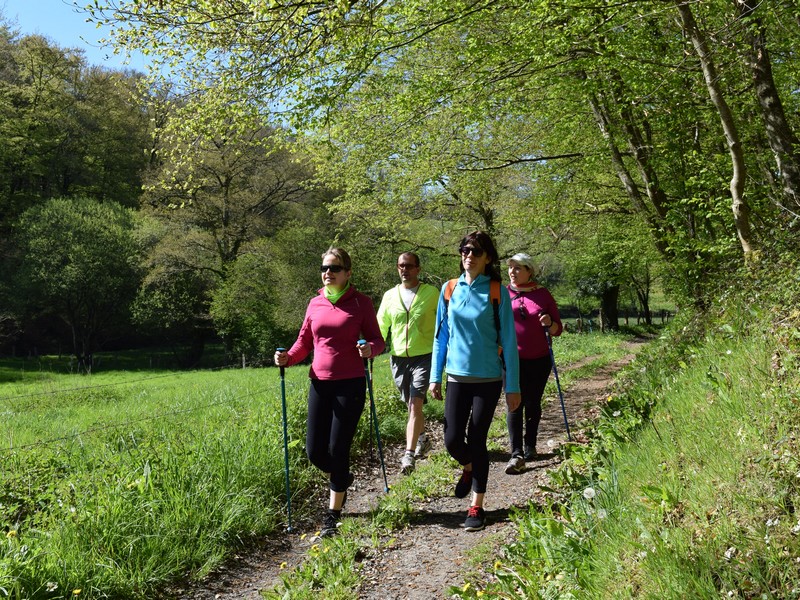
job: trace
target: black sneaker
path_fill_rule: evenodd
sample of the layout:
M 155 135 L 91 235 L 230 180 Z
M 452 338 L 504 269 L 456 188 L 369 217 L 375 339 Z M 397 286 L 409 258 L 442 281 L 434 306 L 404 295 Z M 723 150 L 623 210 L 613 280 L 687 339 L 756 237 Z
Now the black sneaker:
M 524 459 L 527 461 L 533 461 L 537 460 L 538 456 L 535 447 L 527 446 L 526 445 L 524 455 Z
M 471 489 L 472 483 L 472 470 L 468 470 L 464 469 L 459 480 L 456 485 L 454 493 L 456 498 L 463 498 L 467 496 Z
M 484 529 L 485 525 L 485 510 L 478 506 L 471 506 L 468 510 L 467 518 L 464 523 L 464 527 L 466 531 L 479 531 Z
M 338 532 L 338 527 L 340 524 L 339 519 L 342 511 L 336 511 L 332 509 L 328 509 L 323 516 L 323 522 L 319 536 L 321 538 L 330 537 L 334 535 Z

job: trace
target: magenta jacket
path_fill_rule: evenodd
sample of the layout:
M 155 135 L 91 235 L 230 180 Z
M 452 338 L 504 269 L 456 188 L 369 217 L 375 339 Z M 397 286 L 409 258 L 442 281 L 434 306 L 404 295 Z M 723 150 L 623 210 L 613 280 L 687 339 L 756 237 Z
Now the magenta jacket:
M 311 379 L 328 380 L 339 380 L 365 376 L 363 359 L 358 355 L 357 344 L 358 339 L 365 339 L 371 348 L 373 358 L 383 352 L 385 343 L 381 335 L 373 305 L 370 298 L 359 292 L 352 285 L 334 305 L 324 295 L 324 288 L 319 290 L 319 294 L 309 302 L 304 320 L 296 341 L 288 352 L 288 366 L 296 364 L 304 360 L 312 350 L 314 354 L 309 375 Z
M 556 336 L 560 335 L 563 329 L 555 300 L 546 288 L 538 286 L 532 290 L 523 292 L 517 292 L 508 287 L 509 291 L 514 319 L 519 355 L 519 359 L 534 359 L 549 355 L 549 348 L 544 330 L 539 321 L 539 315 L 547 313 L 558 326 Z

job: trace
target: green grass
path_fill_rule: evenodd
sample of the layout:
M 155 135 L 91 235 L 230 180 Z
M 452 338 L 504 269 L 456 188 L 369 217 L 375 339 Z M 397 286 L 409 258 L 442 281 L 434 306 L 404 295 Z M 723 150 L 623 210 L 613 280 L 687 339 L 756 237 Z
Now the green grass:
M 800 598 L 800 497 L 800 405 L 800 316 L 793 305 L 786 306 L 784 288 L 777 285 L 771 298 L 763 281 L 749 291 L 737 281 L 738 291 L 693 322 L 684 319 L 634 363 L 608 401 L 587 445 L 566 446 L 568 459 L 551 476 L 550 502 L 515 514 L 520 539 L 503 549 L 500 566 L 484 569 L 482 580 L 492 582 L 463 591 L 459 597 L 528 598 Z M 788 278 L 796 283 L 796 270 L 790 270 Z M 770 271 L 778 282 L 781 274 Z
M 201 577 L 257 538 L 281 535 L 286 522 L 279 372 L 275 368 L 180 372 L 96 370 L 91 376 L 73 374 L 55 357 L 56 371 L 30 367 L 30 360 L 3 360 L 0 375 L 4 382 L 0 405 L 4 426 L 0 434 L 0 517 L 3 536 L 0 540 L 0 598 L 146 598 L 182 577 Z M 455 464 L 445 453 L 432 457 L 416 475 L 397 484 L 369 520 L 345 519 L 345 530 L 353 533 L 319 545 L 287 582 L 295 597 L 312 596 L 323 586 L 328 597 L 348 597 L 357 584 L 356 557 L 391 541 L 391 533 L 413 520 L 412 501 L 443 493 L 450 484 Z M 321 484 L 321 476 L 305 459 L 304 445 L 308 366 L 287 369 L 286 381 L 294 521 L 306 520 L 319 509 L 311 503 Z M 384 444 L 397 444 L 404 438 L 406 414 L 391 381 L 387 355 L 374 360 L 375 394 Z M 555 341 L 559 359 L 565 367 L 564 385 L 570 384 L 569 363 L 590 354 L 612 358 L 623 336 L 565 335 Z M 370 440 L 366 410 L 356 438 L 356 453 L 365 451 Z M 430 422 L 442 422 L 443 402 L 430 401 L 424 410 Z M 36 365 L 46 365 L 50 359 L 43 357 Z

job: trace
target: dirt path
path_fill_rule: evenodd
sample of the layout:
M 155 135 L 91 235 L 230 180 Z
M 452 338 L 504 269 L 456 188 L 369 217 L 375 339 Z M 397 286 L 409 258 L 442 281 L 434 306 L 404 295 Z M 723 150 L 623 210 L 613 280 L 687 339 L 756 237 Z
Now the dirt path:
M 544 410 L 539 433 L 538 452 L 543 455 L 541 460 L 528 464 L 524 473 L 506 476 L 504 468 L 509 456 L 506 451 L 492 455 L 485 505 L 488 526 L 482 532 L 465 532 L 462 527 L 469 501 L 451 496 L 430 498 L 414 506 L 414 517 L 410 526 L 394 535 L 394 543 L 375 551 L 360 564 L 364 582 L 357 598 L 366 600 L 447 598 L 449 586 L 463 585 L 468 551 L 480 544 L 502 545 L 515 537 L 514 528 L 508 517 L 511 507 L 524 507 L 542 484 L 546 470 L 555 466 L 559 459 L 552 451 L 567 439 L 559 399 L 551 397 Z M 310 544 L 309 537 L 314 530 L 309 524 L 306 539 L 289 535 L 280 542 L 272 542 L 245 556 L 237 557 L 200 586 L 178 591 L 174 597 L 190 600 L 259 600 L 261 589 L 270 589 L 279 583 L 280 565 L 291 568 L 302 561 Z M 576 424 L 591 415 L 592 410 L 607 394 L 617 371 L 631 361 L 643 343 L 630 343 L 630 354 L 600 370 L 591 377 L 575 382 L 565 395 L 567 413 L 573 440 L 581 438 Z M 381 471 L 359 472 L 347 511 L 350 516 L 367 513 L 374 508 L 383 491 Z M 385 455 L 386 466 L 399 464 L 399 453 L 394 448 Z M 442 449 L 442 433 L 433 436 L 434 451 Z M 499 411 L 506 411 L 502 400 Z

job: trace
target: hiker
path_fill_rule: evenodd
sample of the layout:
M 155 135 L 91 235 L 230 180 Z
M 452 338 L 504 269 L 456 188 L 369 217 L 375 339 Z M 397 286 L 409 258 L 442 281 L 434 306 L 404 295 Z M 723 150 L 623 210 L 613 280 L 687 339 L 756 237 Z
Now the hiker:
M 505 362 L 505 391 L 508 410 L 515 410 L 520 402 L 517 342 L 508 290 L 500 284 L 499 260 L 494 244 L 487 233 L 476 231 L 462 239 L 459 248 L 461 257 L 459 278 L 448 283 L 441 292 L 437 309 L 437 331 L 434 338 L 430 392 L 434 398 L 441 399 L 442 371 L 447 371 L 445 406 L 445 446 L 452 457 L 462 465 L 463 470 L 455 488 L 455 497 L 464 498 L 472 490 L 472 496 L 464 526 L 467 531 L 479 531 L 485 527 L 484 495 L 486 491 L 489 468 L 487 436 L 503 386 L 503 366 Z
M 517 409 L 508 412 L 506 417 L 511 449 L 511 457 L 504 471 L 508 474 L 516 474 L 524 471 L 526 462 L 537 460 L 536 445 L 539 425 L 542 413 L 541 403 L 546 383 L 549 377 L 552 365 L 546 330 L 552 336 L 561 335 L 562 327 L 556 302 L 548 290 L 537 283 L 533 277 L 534 267 L 532 258 L 528 254 L 518 253 L 508 259 L 507 264 L 510 282 L 508 286 L 514 319 L 519 357 L 520 372 L 521 404 Z
M 347 492 L 354 479 L 350 469 L 350 449 L 365 404 L 366 380 L 363 360 L 383 352 L 385 345 L 379 329 L 373 305 L 369 297 L 357 291 L 351 283 L 351 257 L 341 248 L 331 247 L 322 255 L 321 278 L 324 286 L 309 303 L 297 340 L 289 350 L 275 353 L 274 359 L 277 366 L 289 366 L 302 362 L 313 350 L 313 358 L 310 369 L 310 386 L 308 400 L 306 451 L 310 462 L 329 475 L 329 506 L 324 515 L 320 537 L 327 537 L 336 533 Z M 361 345 L 357 343 L 362 337 L 368 343 Z
M 423 410 L 430 378 L 431 356 L 439 290 L 435 287 L 420 281 L 419 276 L 421 267 L 418 254 L 406 252 L 399 256 L 397 266 L 401 283 L 385 292 L 378 310 L 377 317 L 381 333 L 390 346 L 392 374 L 401 399 L 407 406 L 408 414 L 405 451 L 401 457 L 400 470 L 402 474 L 410 474 L 415 468 L 416 459 L 421 458 L 431 446 L 425 430 L 425 419 Z

